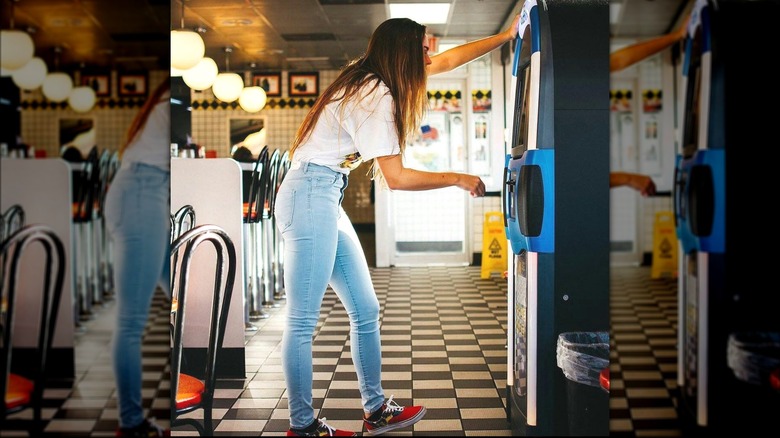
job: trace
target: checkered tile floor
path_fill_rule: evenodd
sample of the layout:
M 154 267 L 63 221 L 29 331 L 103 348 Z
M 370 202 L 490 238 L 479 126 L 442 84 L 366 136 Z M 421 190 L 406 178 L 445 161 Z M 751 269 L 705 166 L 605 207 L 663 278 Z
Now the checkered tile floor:
M 49 381 L 44 394 L 42 416 L 47 422 L 43 433 L 48 436 L 67 437 L 113 437 L 118 426 L 118 412 L 110 345 L 116 318 L 116 301 L 107 301 L 95 309 L 95 318 L 83 323 L 85 329 L 75 335 L 74 345 L 75 357 L 75 379 Z M 143 360 L 143 403 L 147 416 L 156 416 L 160 425 L 168 427 L 170 414 L 170 389 L 169 373 L 170 341 L 168 324 L 171 305 L 159 290 L 153 299 L 142 348 Z M 27 436 L 26 425 L 32 417 L 32 409 L 27 409 L 13 415 L 3 424 L 0 436 Z
M 611 350 L 610 435 L 629 437 L 652 436 L 682 436 L 682 424 L 676 412 L 677 394 L 677 332 L 678 324 L 677 279 L 651 279 L 649 267 L 611 267 Z
M 506 283 L 497 276 L 482 281 L 479 267 L 430 267 L 412 268 L 372 269 L 372 275 L 381 307 L 383 366 L 383 386 L 387 396 L 393 395 L 398 404 L 423 404 L 429 409 L 425 418 L 413 426 L 389 433 L 388 436 L 420 435 L 475 436 L 511 435 L 505 414 L 506 358 Z M 215 395 L 215 435 L 252 436 L 283 436 L 289 428 L 287 401 L 283 373 L 280 363 L 280 340 L 284 323 L 284 305 L 270 310 L 271 318 L 257 322 L 259 331 L 247 335 L 247 358 L 246 381 L 224 383 Z M 356 376 L 350 355 L 348 318 L 345 309 L 330 289 L 324 299 L 314 342 L 314 403 L 318 416 L 327 418 L 332 427 L 362 431 L 362 411 Z M 180 436 L 197 434 L 188 426 L 174 428 L 173 434 Z M 202 419 L 202 411 L 190 414 Z
M 383 382 L 386 392 L 402 404 L 419 403 L 428 407 L 427 417 L 415 425 L 386 435 L 511 436 L 505 417 L 505 383 L 506 283 L 498 277 L 480 280 L 478 267 L 456 268 L 452 267 L 371 269 L 382 310 Z M 612 436 L 681 436 L 681 428 L 675 410 L 677 304 L 675 279 L 650 280 L 649 268 L 613 267 L 611 294 L 612 345 L 610 430 Z M 110 300 L 98 311 L 94 320 L 85 322 L 86 331 L 76 336 L 76 380 L 50 382 L 45 394 L 43 417 L 48 421 L 45 431 L 48 436 L 113 436 L 117 423 L 117 408 L 109 349 L 116 308 Z M 268 310 L 272 317 L 257 322 L 258 332 L 247 332 L 246 380 L 220 382 L 215 401 L 216 435 L 281 436 L 288 430 L 288 414 L 279 351 L 284 315 L 283 306 Z M 360 430 L 362 412 L 348 340 L 348 318 L 336 295 L 329 291 L 324 300 L 315 340 L 315 407 L 336 427 Z M 168 304 L 160 293 L 154 299 L 144 343 L 144 404 L 149 416 L 156 416 L 161 424 L 167 426 L 170 400 L 168 375 Z M 23 423 L 33 412 L 26 410 L 12 416 L 3 426 L 0 436 L 24 436 Z M 185 425 L 173 432 L 177 436 L 197 435 Z

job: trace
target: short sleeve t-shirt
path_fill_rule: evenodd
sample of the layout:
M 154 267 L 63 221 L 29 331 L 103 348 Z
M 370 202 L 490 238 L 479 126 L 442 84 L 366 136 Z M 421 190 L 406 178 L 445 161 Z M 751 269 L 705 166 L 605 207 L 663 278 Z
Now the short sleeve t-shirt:
M 165 91 L 155 106 L 149 116 L 144 127 L 138 133 L 125 150 L 121 159 L 123 166 L 135 162 L 147 164 L 166 170 L 170 170 L 170 148 L 169 150 L 171 132 L 170 123 L 170 93 Z
M 370 81 L 352 98 L 345 102 L 343 100 L 329 103 L 324 108 L 309 137 L 298 147 L 293 155 L 293 167 L 304 161 L 328 167 L 339 172 L 348 174 L 356 162 L 367 161 L 379 156 L 396 155 L 400 153 L 398 136 L 395 128 L 393 100 L 388 88 L 380 80 L 375 88 L 376 82 Z

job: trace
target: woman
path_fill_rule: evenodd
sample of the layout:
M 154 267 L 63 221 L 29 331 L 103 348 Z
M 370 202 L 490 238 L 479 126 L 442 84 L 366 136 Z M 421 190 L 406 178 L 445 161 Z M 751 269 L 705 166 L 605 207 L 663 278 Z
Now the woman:
M 455 172 L 428 172 L 406 168 L 402 160 L 407 138 L 418 130 L 427 102 L 426 75 L 446 72 L 488 53 L 516 37 L 518 16 L 512 25 L 502 33 L 457 47 L 432 57 L 428 55 L 426 27 L 408 19 L 390 19 L 381 24 L 372 34 L 365 55 L 349 64 L 317 100 L 300 127 L 290 150 L 292 164 L 277 194 L 275 217 L 285 242 L 285 285 L 287 296 L 287 323 L 282 342 L 282 362 L 286 380 L 290 414 L 289 436 L 355 436 L 354 432 L 335 429 L 313 415 L 312 398 L 312 337 L 325 291 L 329 283 L 347 310 L 350 320 L 351 353 L 357 374 L 364 412 L 364 424 L 369 434 L 375 435 L 414 424 L 427 412 L 423 406 L 400 406 L 390 398 L 386 400 L 381 383 L 381 359 L 379 325 L 379 304 L 373 288 L 368 266 L 355 232 L 341 205 L 349 173 L 364 161 L 373 160 L 373 176 L 392 190 L 425 190 L 457 186 L 475 196 L 484 196 L 485 186 L 479 177 Z
M 117 324 L 113 340 L 113 364 L 119 402 L 119 426 L 117 437 L 143 437 L 170 436 L 170 432 L 155 424 L 153 420 L 144 418 L 142 402 L 142 366 L 141 343 L 153 295 L 158 285 L 168 292 L 170 287 L 169 270 L 170 208 L 169 204 L 170 148 L 170 81 L 165 79 L 155 90 L 134 119 L 128 132 L 127 142 L 120 148 L 121 164 L 107 194 L 105 215 L 107 228 L 112 240 L 114 255 L 114 281 L 117 300 Z

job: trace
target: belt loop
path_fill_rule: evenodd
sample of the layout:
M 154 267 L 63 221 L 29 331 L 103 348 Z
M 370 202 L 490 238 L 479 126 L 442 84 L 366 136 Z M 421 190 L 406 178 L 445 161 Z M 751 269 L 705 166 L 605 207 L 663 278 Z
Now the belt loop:
M 308 161 L 305 161 L 301 162 L 301 169 L 303 173 L 306 173 L 308 168 L 309 163 Z

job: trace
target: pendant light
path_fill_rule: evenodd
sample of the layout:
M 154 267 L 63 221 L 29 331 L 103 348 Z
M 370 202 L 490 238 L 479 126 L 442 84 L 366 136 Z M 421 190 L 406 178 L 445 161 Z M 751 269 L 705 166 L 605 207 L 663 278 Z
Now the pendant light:
M 80 113 L 89 112 L 93 107 L 96 101 L 96 95 L 94 90 L 88 86 L 77 86 L 79 87 L 74 87 L 68 99 L 68 103 L 73 110 Z
M 187 70 L 196 66 L 205 54 L 205 44 L 202 38 L 198 32 L 184 29 L 184 0 L 179 0 L 181 3 L 181 30 L 172 30 L 170 39 L 171 43 L 171 67 L 180 70 Z
M 0 31 L 0 67 L 6 70 L 16 70 L 26 65 L 34 57 L 34 44 L 32 39 L 28 33 L 20 30 L 14 30 L 14 4 L 19 0 L 13 0 L 11 4 L 10 25 L 10 29 Z
M 229 55 L 232 51 L 232 48 L 226 46 L 225 50 L 226 63 L 226 72 L 218 74 L 212 87 L 212 91 L 215 97 L 224 102 L 229 103 L 234 101 L 239 98 L 244 87 L 244 79 L 238 74 L 229 72 Z
M 46 64 L 40 57 L 34 57 L 22 67 L 12 71 L 11 77 L 13 81 L 19 89 L 33 90 L 41 86 L 45 79 L 48 71 Z
M 59 55 L 62 49 L 59 47 L 55 47 L 55 72 L 49 73 L 44 80 L 42 87 L 43 95 L 49 100 L 53 102 L 62 102 L 68 99 L 73 88 L 73 82 L 70 76 L 63 72 L 56 72 L 59 68 Z
M 203 57 L 196 66 L 185 71 L 182 75 L 183 80 L 187 86 L 194 90 L 201 91 L 207 89 L 213 85 L 218 73 L 218 68 L 214 60 L 209 57 Z
M 267 97 L 265 90 L 261 87 L 257 86 L 251 86 L 243 89 L 239 98 L 239 104 L 244 111 L 252 113 L 260 111 L 266 105 Z

